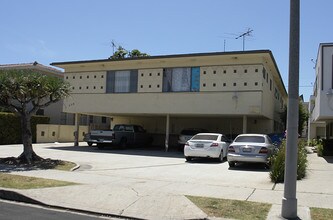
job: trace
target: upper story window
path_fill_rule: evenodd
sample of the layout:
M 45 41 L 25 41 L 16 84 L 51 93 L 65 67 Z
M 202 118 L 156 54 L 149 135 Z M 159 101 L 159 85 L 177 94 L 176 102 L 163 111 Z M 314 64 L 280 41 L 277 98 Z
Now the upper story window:
M 124 93 L 137 92 L 138 75 L 138 71 L 136 70 L 123 70 L 121 71 L 108 71 L 107 74 L 107 83 L 106 92 L 109 93 Z
M 191 76 L 192 76 L 191 72 L 191 68 L 166 68 L 165 70 L 164 68 L 163 81 L 163 92 L 178 92 L 191 91 Z

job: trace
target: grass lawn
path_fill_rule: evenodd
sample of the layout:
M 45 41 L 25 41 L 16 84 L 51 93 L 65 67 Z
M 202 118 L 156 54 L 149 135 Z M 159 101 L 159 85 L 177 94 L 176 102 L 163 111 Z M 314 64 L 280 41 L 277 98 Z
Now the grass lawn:
M 194 204 L 204 211 L 208 216 L 213 217 L 217 217 L 237 219 L 246 220 L 265 220 L 271 207 L 271 204 L 262 203 L 256 202 L 243 201 L 212 198 L 205 197 L 187 196 L 187 198 L 191 200 Z
M 30 177 L 18 175 L 10 174 L 6 172 L 0 172 L 0 187 L 8 188 L 21 189 L 32 189 L 36 188 L 57 187 L 62 186 L 75 185 L 76 183 L 69 182 L 49 179 Z M 68 171 L 75 167 L 77 165 L 71 162 L 59 160 L 45 159 L 38 161 L 32 164 L 27 164 L 23 163 L 16 158 L 12 157 L 8 158 L 0 158 L 0 163 L 11 168 L 13 170 L 17 169 L 21 170 L 28 169 L 26 170 L 41 169 L 54 169 Z
M 6 173 L 0 173 L 0 179 L 1 179 L 0 183 L 0 187 L 6 188 L 23 189 L 33 189 L 38 188 L 55 187 L 73 185 L 77 184 L 75 183 L 69 182 L 56 180 L 40 178 L 33 177 L 29 177 L 17 175 L 14 175 Z
M 314 220 L 325 220 L 332 219 L 333 217 L 333 209 L 317 208 L 310 208 L 311 214 L 311 219 Z

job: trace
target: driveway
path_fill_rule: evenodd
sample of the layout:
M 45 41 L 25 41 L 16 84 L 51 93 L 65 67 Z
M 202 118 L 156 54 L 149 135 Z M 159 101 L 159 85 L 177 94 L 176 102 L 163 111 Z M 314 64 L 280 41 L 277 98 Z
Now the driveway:
M 166 152 L 162 151 L 133 149 L 129 150 L 114 150 L 110 149 L 100 150 L 94 147 L 89 147 L 83 144 L 79 147 L 73 147 L 72 143 L 66 144 L 53 144 L 35 144 L 34 148 L 37 154 L 45 158 L 58 159 L 72 161 L 82 165 L 79 169 L 73 172 L 50 170 L 45 170 L 21 172 L 18 174 L 23 175 L 56 179 L 81 183 L 74 186 L 26 190 L 15 190 L 25 195 L 47 204 L 89 210 L 126 216 L 134 216 L 149 219 L 171 219 L 206 218 L 205 214 L 185 198 L 184 195 L 190 195 L 264 202 L 275 204 L 281 204 L 283 193 L 283 184 L 274 184 L 270 182 L 269 173 L 262 165 L 251 165 L 238 167 L 230 170 L 227 162 L 219 163 L 213 160 L 200 160 L 193 162 L 186 162 L 181 152 Z M 333 190 L 331 186 L 333 179 L 333 165 L 331 159 L 320 158 L 313 154 L 308 154 L 309 162 L 308 177 L 298 182 L 297 195 L 299 206 L 333 208 Z M 22 145 L 11 145 L 7 146 L 0 146 L 0 157 L 17 156 L 22 152 Z

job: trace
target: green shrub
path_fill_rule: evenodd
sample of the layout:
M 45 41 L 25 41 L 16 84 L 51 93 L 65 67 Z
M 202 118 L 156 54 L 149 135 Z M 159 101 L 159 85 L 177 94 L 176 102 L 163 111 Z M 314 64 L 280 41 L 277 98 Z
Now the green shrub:
M 0 144 L 17 144 L 22 143 L 21 128 L 21 124 L 20 117 L 13 113 L 8 113 L 0 112 Z M 32 116 L 31 121 L 31 126 L 33 138 L 33 142 L 36 142 L 36 125 L 39 124 L 48 124 L 49 122 L 49 117 L 41 116 Z
M 277 183 L 284 182 L 285 161 L 285 155 L 286 143 L 287 142 L 283 141 L 278 152 L 270 158 L 271 165 L 270 176 L 271 181 Z M 305 177 L 306 173 L 307 163 L 307 152 L 305 148 L 306 143 L 304 142 L 306 141 L 299 141 L 298 146 L 298 150 L 297 171 L 297 179 L 299 180 Z
M 321 157 L 323 156 L 323 150 L 324 152 L 323 143 L 321 139 L 320 139 L 316 145 L 317 155 Z

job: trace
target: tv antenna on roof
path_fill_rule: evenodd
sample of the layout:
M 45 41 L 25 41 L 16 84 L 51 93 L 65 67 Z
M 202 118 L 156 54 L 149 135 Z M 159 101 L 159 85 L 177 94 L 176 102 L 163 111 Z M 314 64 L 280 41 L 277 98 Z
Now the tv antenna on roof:
M 252 31 L 253 33 L 253 30 L 249 28 L 248 29 L 248 30 L 237 37 L 234 39 L 237 39 L 242 38 L 243 40 L 243 52 L 245 49 L 245 37 L 248 36 L 252 36 L 250 35 Z
M 113 55 L 116 47 L 116 45 L 113 39 L 111 42 L 111 44 L 113 51 Z

